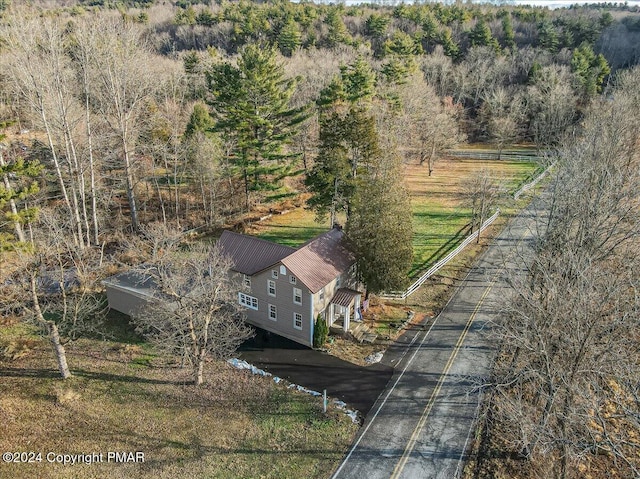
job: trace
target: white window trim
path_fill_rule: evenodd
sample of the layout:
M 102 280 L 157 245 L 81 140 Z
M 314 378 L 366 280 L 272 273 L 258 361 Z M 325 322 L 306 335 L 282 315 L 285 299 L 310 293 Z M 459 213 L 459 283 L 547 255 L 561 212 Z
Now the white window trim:
M 293 327 L 298 330 L 302 330 L 303 328 L 303 318 L 301 313 L 294 312 L 293 317 Z M 298 326 L 297 327 L 298 316 L 300 325 Z
M 240 292 L 239 294 L 238 292 L 238 298 L 239 304 L 243 305 L 249 309 L 257 310 L 259 309 L 258 304 L 258 299 L 254 297 Z
M 276 297 L 276 285 L 275 281 L 271 280 L 268 280 L 267 283 L 267 292 L 269 296 Z M 273 288 L 273 294 L 271 291 Z
M 297 305 L 302 305 L 302 290 L 299 288 L 295 288 L 294 286 L 293 291 L 293 303 Z M 298 296 L 299 297 L 299 301 L 296 301 L 296 296 Z M 296 291 L 300 293 L 297 295 L 296 295 Z
M 294 285 L 298 284 L 297 283 L 297 279 L 294 275 L 290 275 L 289 280 L 290 283 Z
M 246 287 L 250 288 L 251 286 L 251 278 L 249 275 L 243 274 L 243 285 Z
M 279 275 L 278 276 L 278 271 L 276 270 L 272 270 L 271 275 L 272 278 L 274 279 L 278 279 Z
M 320 301 L 324 301 L 325 295 L 325 288 L 323 287 L 318 293 L 318 297 Z
M 277 321 L 277 306 L 272 304 L 269 304 L 268 307 L 268 315 L 269 319 L 273 321 Z M 272 314 L 272 310 L 273 312 L 273 317 Z

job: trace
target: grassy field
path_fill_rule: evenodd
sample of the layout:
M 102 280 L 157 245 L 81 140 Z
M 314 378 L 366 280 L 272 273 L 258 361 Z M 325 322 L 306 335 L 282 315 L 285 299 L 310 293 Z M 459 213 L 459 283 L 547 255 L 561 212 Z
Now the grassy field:
M 296 247 L 313 237 L 327 231 L 330 227 L 328 219 L 323 223 L 317 223 L 313 212 L 305 210 L 302 206 L 288 211 L 284 214 L 275 214 L 270 218 L 261 222 L 253 224 L 249 232 L 267 240 L 293 247 Z
M 499 179 L 507 192 L 512 193 L 537 170 L 538 166 L 535 162 L 502 160 L 480 160 L 463 158 L 451 158 L 439 161 L 432 176 L 428 176 L 427 169 L 418 165 L 407 165 L 405 171 L 406 184 L 410 192 L 413 212 L 413 239 L 414 259 L 410 274 L 413 278 L 458 245 L 467 233 L 470 216 L 470 211 L 463 203 L 461 196 L 464 182 L 481 169 L 488 169 L 493 176 Z M 284 215 L 275 215 L 253 226 L 250 232 L 262 238 L 295 247 L 329 228 L 329 223 L 320 225 L 314 221 L 314 213 L 297 207 Z M 500 205 L 507 210 L 512 206 L 508 200 Z
M 285 388 L 268 379 L 233 369 L 225 363 L 210 363 L 207 368 L 206 383 L 201 389 L 188 385 L 188 372 L 169 364 L 164 364 L 144 347 L 134 344 L 84 340 L 68 348 L 68 359 L 75 377 L 63 382 L 58 377 L 50 347 L 45 340 L 38 338 L 31 341 L 24 357 L 12 360 L 0 359 L 0 450 L 16 452 L 41 452 L 41 462 L 22 464 L 0 463 L 0 478 L 129 478 L 275 478 L 296 477 L 315 478 L 328 477 L 347 449 L 358 427 L 340 411 L 330 409 L 326 415 L 322 413 L 320 400 Z M 46 453 L 65 454 L 103 453 L 106 459 L 108 451 L 144 452 L 144 462 L 124 464 L 108 463 L 65 465 L 47 462 Z M 9 342 L 20 336 L 34 337 L 20 327 L 0 326 L 0 341 Z

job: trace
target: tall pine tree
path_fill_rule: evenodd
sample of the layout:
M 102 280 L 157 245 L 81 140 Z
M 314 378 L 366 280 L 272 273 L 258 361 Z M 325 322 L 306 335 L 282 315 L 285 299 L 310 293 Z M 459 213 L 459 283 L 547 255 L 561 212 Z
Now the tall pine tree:
M 408 195 L 403 183 L 400 160 L 392 152 L 378 158 L 378 164 L 369 169 L 359 180 L 352 200 L 350 213 L 346 226 L 346 235 L 350 245 L 357 258 L 358 273 L 367 288 L 367 295 L 384 291 L 399 290 L 405 287 L 408 280 L 408 272 L 413 259 L 412 240 L 412 213 Z
M 374 118 L 368 110 L 368 106 L 375 93 L 375 76 L 369 64 L 360 56 L 352 64 L 341 67 L 341 72 L 321 93 L 318 101 L 320 121 L 320 142 L 318 156 L 313 167 L 307 176 L 305 183 L 312 195 L 307 203 L 308 207 L 316 212 L 318 219 L 323 219 L 329 212 L 332 225 L 336 222 L 337 212 L 344 211 L 349 214 L 351 198 L 354 194 L 355 182 L 359 170 L 369 164 L 378 155 L 378 142 Z
M 275 48 L 250 44 L 243 49 L 236 65 L 226 62 L 214 65 L 207 74 L 207 84 L 211 94 L 209 102 L 214 123 L 213 130 L 220 133 L 226 144 L 234 146 L 230 149 L 230 163 L 236 167 L 244 188 L 245 206 L 248 211 L 250 204 L 251 192 L 259 193 L 280 187 L 280 181 L 293 172 L 293 164 L 298 155 L 287 152 L 285 148 L 297 131 L 300 125 L 308 116 L 306 107 L 292 108 L 290 102 L 296 83 L 294 79 L 285 79 L 283 66 L 277 62 Z

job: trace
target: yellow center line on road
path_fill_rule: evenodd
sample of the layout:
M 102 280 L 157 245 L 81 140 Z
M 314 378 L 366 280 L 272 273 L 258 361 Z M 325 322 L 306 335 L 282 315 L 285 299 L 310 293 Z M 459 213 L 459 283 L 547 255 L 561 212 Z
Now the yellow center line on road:
M 399 462 L 396 466 L 391 476 L 391 479 L 398 479 L 415 447 L 418 437 L 425 425 L 428 417 L 441 390 L 455 359 L 478 312 L 482 306 L 486 298 L 494 286 L 498 278 L 497 274 L 484 292 L 467 322 L 463 331 L 457 341 L 434 390 L 431 395 L 417 425 L 414 430 Z
M 485 290 L 475 307 L 467 322 L 463 331 L 458 339 L 433 392 L 432 393 L 418 422 L 399 462 L 394 469 L 390 479 L 398 479 L 404 468 L 414 448 L 420 433 L 424 427 L 436 400 L 452 366 L 465 339 L 468 332 L 485 300 L 497 282 L 501 274 L 505 269 L 505 264 L 515 255 L 518 248 L 525 238 L 525 232 L 519 235 L 515 246 L 509 253 L 505 259 L 503 265 L 498 272 L 495 273 L 490 283 Z

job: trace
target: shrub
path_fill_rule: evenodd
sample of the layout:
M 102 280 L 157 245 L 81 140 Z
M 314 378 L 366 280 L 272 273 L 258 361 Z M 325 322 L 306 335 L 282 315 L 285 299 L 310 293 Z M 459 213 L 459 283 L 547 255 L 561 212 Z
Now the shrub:
M 329 330 L 326 321 L 319 315 L 318 315 L 315 323 L 313 341 L 314 348 L 319 348 L 323 346 L 327 339 Z

